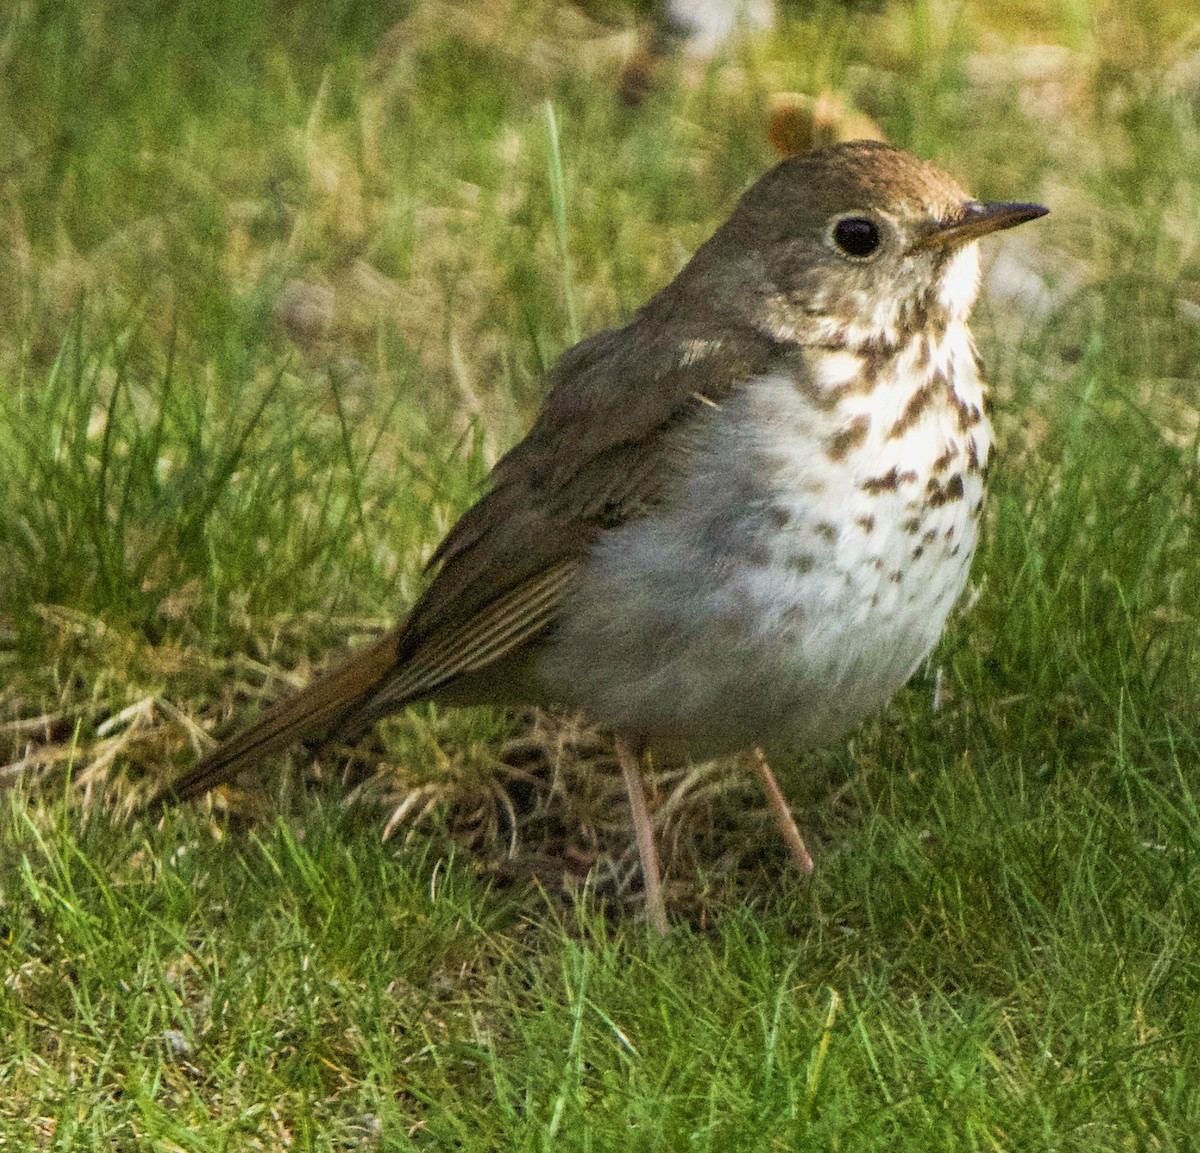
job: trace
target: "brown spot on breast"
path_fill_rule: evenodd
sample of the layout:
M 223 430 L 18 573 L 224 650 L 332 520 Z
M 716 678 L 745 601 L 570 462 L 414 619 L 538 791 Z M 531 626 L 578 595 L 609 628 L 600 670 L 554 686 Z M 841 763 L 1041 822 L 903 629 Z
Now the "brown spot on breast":
M 888 472 L 878 477 L 869 478 L 861 484 L 861 488 L 868 493 L 879 493 L 896 490 L 899 482 L 898 470 L 894 465 Z
M 936 473 L 944 471 L 951 463 L 958 451 L 957 446 L 952 444 L 940 455 L 935 460 L 932 466 L 932 470 Z
M 861 484 L 861 488 L 865 491 L 871 493 L 880 493 L 888 491 L 895 491 L 902 484 L 915 482 L 919 477 L 915 470 L 898 471 L 894 465 L 888 472 L 877 477 L 869 478 Z M 917 507 L 916 502 L 911 502 L 909 507 Z
M 898 350 L 897 345 L 881 334 L 870 336 L 864 339 L 855 346 L 855 350 L 866 362 L 874 367 L 895 356 Z
M 860 355 L 861 367 L 858 375 L 838 387 L 839 398 L 855 394 L 862 395 L 868 395 L 874 391 L 877 386 L 883 360 L 868 353 Z
M 965 432 L 982 422 L 982 413 L 978 406 L 966 403 L 952 393 L 954 406 L 957 414 L 960 430 Z
M 872 515 L 868 515 L 857 518 L 856 522 L 864 531 L 868 533 L 872 532 L 875 526 L 875 517 Z
M 976 472 L 979 468 L 979 459 L 977 446 L 973 437 L 969 437 L 967 443 L 967 467 L 969 472 Z
M 920 528 L 922 520 L 918 517 L 914 516 L 903 521 L 900 526 L 902 530 L 911 534 L 915 534 Z
M 785 563 L 788 568 L 799 575 L 804 575 L 810 573 L 815 566 L 815 559 L 811 556 L 803 554 L 797 554 L 788 557 Z
M 927 545 L 933 543 L 937 535 L 937 530 L 931 528 L 924 533 L 922 537 L 922 543 Z
M 893 583 L 898 583 L 902 580 L 903 576 L 902 570 L 893 570 L 889 575 L 889 581 Z
M 792 518 L 791 512 L 785 507 L 778 505 L 771 505 L 767 511 L 767 516 L 772 528 L 779 530 L 785 529 L 790 525 Z
M 888 439 L 896 439 L 900 437 L 917 422 L 921 414 L 930 403 L 935 393 L 935 387 L 933 381 L 927 381 L 910 396 L 900 416 L 892 426 L 888 433 Z
M 826 541 L 832 543 L 837 540 L 839 533 L 838 528 L 830 522 L 826 521 L 818 522 L 814 527 L 816 534 Z
M 935 477 L 930 479 L 927 485 L 927 501 L 930 506 L 936 508 L 962 498 L 964 494 L 964 488 L 962 475 L 956 473 L 943 484 Z
M 923 545 L 918 544 L 918 545 L 914 547 L 911 554 L 914 561 L 920 558 L 923 554 L 925 550 Z
M 864 442 L 870 427 L 870 418 L 865 414 L 860 414 L 827 439 L 825 451 L 830 460 L 841 461 L 852 449 Z

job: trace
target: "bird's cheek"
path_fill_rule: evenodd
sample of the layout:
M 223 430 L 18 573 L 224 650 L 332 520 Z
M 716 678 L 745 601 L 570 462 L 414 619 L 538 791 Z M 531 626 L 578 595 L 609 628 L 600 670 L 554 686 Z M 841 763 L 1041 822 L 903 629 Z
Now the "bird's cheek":
M 835 273 L 839 270 L 833 266 L 824 248 L 814 249 L 811 244 L 796 240 L 782 244 L 768 253 L 764 262 L 764 270 L 766 277 L 778 291 L 795 299 L 817 300 L 835 297 L 838 290 Z

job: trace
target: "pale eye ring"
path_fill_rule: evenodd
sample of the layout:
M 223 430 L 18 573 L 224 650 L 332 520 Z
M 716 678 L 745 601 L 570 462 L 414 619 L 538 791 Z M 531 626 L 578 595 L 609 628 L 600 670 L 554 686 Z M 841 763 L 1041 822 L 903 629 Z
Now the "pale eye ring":
M 876 222 L 864 216 L 850 215 L 840 219 L 834 224 L 831 235 L 834 242 L 841 252 L 854 259 L 868 259 L 879 249 L 883 239 L 881 231 Z

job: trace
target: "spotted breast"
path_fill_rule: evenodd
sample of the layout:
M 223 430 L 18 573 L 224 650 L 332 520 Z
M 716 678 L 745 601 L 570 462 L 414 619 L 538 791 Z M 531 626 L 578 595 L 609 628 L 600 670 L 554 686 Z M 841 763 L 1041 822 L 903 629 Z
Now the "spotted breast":
M 607 535 L 598 543 L 542 658 L 541 673 L 548 683 L 572 685 L 572 702 L 615 730 L 645 733 L 651 746 L 680 755 L 710 756 L 756 744 L 810 746 L 834 739 L 887 702 L 931 650 L 964 586 L 976 544 L 986 465 L 993 444 L 974 352 L 965 321 L 950 316 L 944 331 L 891 345 L 876 342 L 790 349 L 771 373 L 754 378 L 687 428 L 684 458 L 689 462 L 652 514 Z

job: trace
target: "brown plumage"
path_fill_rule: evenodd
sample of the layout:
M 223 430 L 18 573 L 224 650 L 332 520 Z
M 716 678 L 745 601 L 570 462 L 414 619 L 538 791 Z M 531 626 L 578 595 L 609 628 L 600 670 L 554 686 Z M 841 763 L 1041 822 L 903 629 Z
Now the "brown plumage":
M 450 704 L 525 703 L 579 707 L 614 732 L 631 802 L 653 924 L 668 927 L 636 755 L 649 745 L 675 756 L 701 756 L 764 744 L 813 744 L 834 739 L 886 701 L 930 650 L 967 576 L 991 440 L 966 319 L 979 285 L 975 239 L 1044 214 L 1035 204 L 978 204 L 938 170 L 887 145 L 863 141 L 785 160 L 746 192 L 732 214 L 680 273 L 623 328 L 597 334 L 566 352 L 551 373 L 549 395 L 529 434 L 495 466 L 490 491 L 465 513 L 434 553 L 430 587 L 397 628 L 206 756 L 172 786 L 175 797 L 193 797 L 299 738 L 354 739 L 384 715 L 426 698 Z M 753 763 L 799 865 L 812 865 L 764 757 Z M 954 481 L 932 475 L 955 461 Z
M 526 667 L 596 535 L 636 517 L 657 502 L 671 460 L 662 447 L 687 413 L 701 405 L 717 403 L 738 383 L 762 371 L 781 354 L 772 342 L 751 331 L 727 338 L 722 354 L 683 366 L 664 354 L 673 347 L 670 332 L 655 331 L 658 297 L 626 329 L 602 332 L 567 351 L 553 370 L 549 396 L 531 432 L 495 465 L 490 491 L 455 524 L 428 562 L 437 575 L 407 617 L 388 633 L 298 693 L 269 708 L 249 729 L 225 742 L 173 782 L 167 793 L 180 801 L 198 796 L 293 742 L 317 734 L 324 740 L 356 740 L 379 719 L 421 699 L 438 698 L 453 704 L 557 703 L 531 681 Z M 639 387 L 631 404 L 629 395 L 604 387 L 615 378 Z

